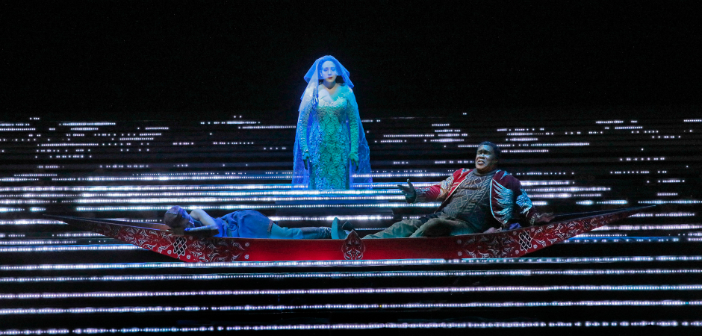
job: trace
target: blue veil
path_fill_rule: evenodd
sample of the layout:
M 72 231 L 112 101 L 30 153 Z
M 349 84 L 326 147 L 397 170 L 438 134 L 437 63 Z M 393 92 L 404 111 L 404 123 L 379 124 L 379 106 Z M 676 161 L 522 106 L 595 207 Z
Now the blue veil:
M 327 61 L 331 61 L 335 63 L 338 75 L 342 77 L 346 86 L 350 89 L 354 86 L 349 77 L 350 73 L 341 63 L 332 56 L 327 55 L 316 60 L 304 76 L 307 86 L 301 97 L 301 102 L 299 108 L 298 124 L 302 122 L 307 122 L 307 130 L 306 139 L 310 138 L 310 132 L 315 125 L 315 118 L 312 118 L 316 112 L 318 103 L 319 66 Z M 354 170 L 349 159 L 348 175 L 350 189 L 361 188 L 372 188 L 372 181 L 370 165 L 370 152 L 358 111 L 358 106 L 352 90 L 346 97 L 353 108 L 347 115 L 347 119 L 342 121 L 348 136 L 350 131 L 350 127 L 348 118 L 357 118 L 359 127 L 358 146 L 358 152 L 359 162 L 358 169 Z M 297 130 L 296 134 L 294 148 L 294 159 L 292 185 L 293 189 L 308 189 L 310 184 L 309 178 L 310 178 L 309 170 L 305 169 L 302 157 L 302 150 L 299 143 L 300 137 Z M 303 111 L 309 106 L 311 109 L 308 120 L 302 121 Z M 313 143 L 307 143 L 310 149 L 318 145 Z

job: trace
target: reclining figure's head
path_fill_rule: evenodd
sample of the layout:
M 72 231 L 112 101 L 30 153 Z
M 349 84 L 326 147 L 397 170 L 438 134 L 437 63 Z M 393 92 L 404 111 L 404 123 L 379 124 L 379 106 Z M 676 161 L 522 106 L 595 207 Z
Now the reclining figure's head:
M 178 206 L 174 206 L 165 213 L 163 221 L 164 223 L 174 229 L 182 229 L 191 228 L 195 226 L 193 218 L 188 214 L 186 210 Z

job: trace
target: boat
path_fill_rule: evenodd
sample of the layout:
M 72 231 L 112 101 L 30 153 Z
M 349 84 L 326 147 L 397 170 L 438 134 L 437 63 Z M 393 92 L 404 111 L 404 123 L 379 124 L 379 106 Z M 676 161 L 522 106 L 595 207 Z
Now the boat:
M 643 206 L 590 212 L 558 215 L 548 224 L 492 233 L 472 234 L 442 237 L 422 238 L 363 239 L 353 230 L 345 240 L 320 239 L 322 240 L 202 237 L 174 234 L 167 225 L 156 223 L 136 223 L 114 220 L 53 215 L 44 215 L 85 230 L 95 232 L 167 256 L 186 262 L 290 261 L 409 259 L 427 258 L 434 259 L 491 258 L 517 258 L 635 214 L 654 206 Z

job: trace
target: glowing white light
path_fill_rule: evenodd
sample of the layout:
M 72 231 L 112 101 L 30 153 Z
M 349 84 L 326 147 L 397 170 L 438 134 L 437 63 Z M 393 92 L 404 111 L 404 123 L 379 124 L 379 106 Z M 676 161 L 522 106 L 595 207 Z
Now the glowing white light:
M 383 267 L 387 266 L 420 265 L 461 265 L 465 264 L 474 265 L 509 264 L 564 264 L 603 263 L 644 263 L 661 262 L 665 263 L 676 262 L 697 262 L 702 261 L 702 255 L 665 255 L 661 256 L 626 256 L 604 257 L 548 257 L 496 258 L 446 259 L 414 259 L 392 260 L 346 260 L 324 261 L 282 261 L 260 262 L 227 262 L 195 263 L 169 262 L 157 263 L 109 263 L 75 264 L 0 265 L 0 271 L 26 271 L 49 270 L 89 270 L 112 269 L 166 269 L 185 268 L 189 269 L 198 268 L 219 268 L 302 267 L 351 267 L 364 266 L 369 267 L 376 266 Z
M 455 293 L 532 292 L 591 291 L 606 292 L 647 291 L 697 291 L 702 290 L 702 285 L 696 284 L 687 284 L 685 285 L 562 285 L 540 286 L 485 286 L 453 287 L 401 287 L 379 288 L 323 288 L 228 290 L 174 291 L 102 292 L 23 293 L 8 293 L 0 294 L 0 300 L 41 299 L 110 298 L 177 297 L 212 296 L 247 296 L 270 295 L 355 295 L 362 294 L 367 295 L 376 294 L 380 295 L 399 294 L 432 294 Z M 269 306 L 261 306 L 257 309 L 250 305 L 232 309 L 228 306 L 225 310 L 246 310 L 267 310 Z M 14 309 L 0 309 L 0 315 Z M 694 305 L 702 305 L 702 301 L 692 301 Z M 505 302 L 501 304 L 509 307 L 509 302 Z M 321 305 L 321 307 L 328 307 L 331 305 Z M 277 310 L 281 308 L 273 308 Z
M 381 203 L 359 204 L 308 204 L 288 205 L 280 204 L 276 205 L 256 204 L 242 204 L 222 205 L 218 206 L 212 205 L 188 206 L 183 206 L 184 209 L 193 210 L 193 209 L 214 210 L 233 210 L 256 209 L 292 209 L 297 208 L 301 209 L 308 208 L 432 208 L 437 207 L 442 203 L 436 202 L 428 203 L 415 203 L 411 204 L 401 203 Z M 81 212 L 90 211 L 127 211 L 168 210 L 171 206 L 106 206 L 102 207 L 77 207 L 76 210 Z
M 405 200 L 405 196 L 400 195 L 394 196 L 340 196 L 300 197 L 211 197 L 189 198 L 133 198 L 111 199 L 101 199 L 97 198 L 70 200 L 61 201 L 64 203 L 95 204 L 124 203 L 133 203 L 144 204 L 163 203 L 176 204 L 192 202 L 201 203 L 228 202 L 264 202 L 287 201 L 323 201 L 354 200 L 358 201 L 371 200 Z M 42 201 L 42 203 L 50 203 L 50 201 Z
M 0 247 L 0 253 L 36 252 L 58 252 L 81 251 L 101 251 L 134 250 L 141 250 L 143 248 L 129 244 L 117 244 L 99 245 L 84 245 L 62 246 L 51 246 L 29 247 Z
M 260 273 L 223 273 L 201 274 L 154 274 L 79 276 L 50 276 L 28 277 L 8 277 L 0 278 L 0 283 L 29 283 L 52 282 L 117 282 L 140 281 L 200 281 L 250 279 L 332 279 L 355 278 L 408 278 L 423 277 L 427 278 L 460 277 L 493 277 L 497 276 L 506 277 L 555 276 L 609 276 L 632 275 L 669 275 L 702 274 L 702 269 L 666 269 L 514 269 L 492 270 L 406 271 L 327 272 L 296 272 L 274 273 L 270 272 Z
M 36 239 L 34 240 L 0 240 L 0 245 L 46 245 L 67 244 L 75 244 L 78 242 L 74 240 L 52 240 Z
M 267 126 L 240 126 L 237 128 L 242 129 L 294 129 L 297 127 L 294 125 L 269 125 Z
M 35 225 L 39 224 L 60 225 L 65 225 L 65 223 L 60 221 L 44 219 L 15 219 L 11 220 L 0 220 L 0 225 Z M 0 212 L 2 212 L 1 207 Z
M 18 308 L 0 309 L 0 315 L 25 315 L 48 314 L 82 314 L 139 313 L 189 312 L 202 311 L 284 311 L 307 310 L 356 310 L 379 309 L 455 309 L 478 308 L 501 308 L 564 307 L 671 307 L 698 306 L 702 305 L 702 301 L 670 300 L 655 301 L 649 300 L 588 300 L 584 301 L 559 301 L 495 302 L 468 302 L 446 303 L 380 303 L 358 304 L 322 304 L 300 305 L 274 305 L 258 306 L 254 305 L 238 306 L 213 306 L 209 307 L 191 306 L 143 306 L 121 307 L 101 307 L 97 308 L 89 307 L 59 308 Z M 538 325 L 544 322 L 531 322 Z
M 685 205 L 690 204 L 702 204 L 702 201 L 698 200 L 641 200 L 643 201 L 638 201 L 639 204 L 681 204 Z
M 383 137 L 392 138 L 415 138 L 434 137 L 435 135 L 436 134 L 429 133 L 427 134 L 384 134 Z
M 114 126 L 117 124 L 113 122 L 63 122 L 58 124 L 61 126 Z
M 37 130 L 35 128 L 27 127 L 19 127 L 21 128 L 13 127 L 0 127 L 0 131 L 14 132 L 23 131 L 33 131 Z
M 25 210 L 26 209 L 20 208 L 16 208 L 0 207 L 0 213 L 9 212 L 20 212 Z

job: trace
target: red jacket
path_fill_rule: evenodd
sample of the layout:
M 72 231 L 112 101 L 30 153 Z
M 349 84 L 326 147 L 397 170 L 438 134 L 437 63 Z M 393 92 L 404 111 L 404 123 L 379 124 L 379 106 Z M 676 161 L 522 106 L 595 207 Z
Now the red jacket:
M 490 210 L 495 220 L 501 224 L 503 228 L 508 228 L 511 223 L 518 222 L 519 217 L 525 218 L 532 226 L 540 215 L 532 203 L 526 192 L 522 190 L 520 181 L 505 171 L 498 170 L 492 178 L 490 185 Z M 453 194 L 473 169 L 459 169 L 442 182 L 426 188 L 417 188 L 417 197 L 415 202 L 432 201 L 442 201 L 440 209 L 450 203 Z

